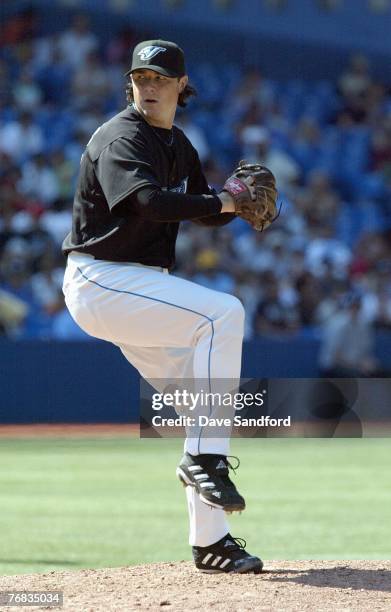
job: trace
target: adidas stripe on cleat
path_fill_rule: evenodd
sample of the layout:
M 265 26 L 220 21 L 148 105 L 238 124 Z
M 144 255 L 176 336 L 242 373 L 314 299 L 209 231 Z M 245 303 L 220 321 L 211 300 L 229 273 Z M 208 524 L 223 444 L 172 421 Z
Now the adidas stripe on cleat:
M 176 471 L 177 476 L 185 486 L 193 486 L 196 490 L 201 500 L 205 503 L 213 507 L 221 509 L 227 512 L 233 512 L 245 510 L 245 500 L 238 492 L 234 484 L 229 477 L 229 468 L 234 469 L 228 461 L 226 457 L 222 455 L 204 454 L 194 456 L 188 453 L 185 453 Z
M 245 548 L 246 542 L 239 538 L 233 538 L 229 533 L 219 541 L 214 544 L 207 547 L 199 547 L 193 546 L 193 556 L 196 567 L 199 571 L 206 573 L 261 573 L 263 567 L 263 563 L 261 559 L 246 552 Z

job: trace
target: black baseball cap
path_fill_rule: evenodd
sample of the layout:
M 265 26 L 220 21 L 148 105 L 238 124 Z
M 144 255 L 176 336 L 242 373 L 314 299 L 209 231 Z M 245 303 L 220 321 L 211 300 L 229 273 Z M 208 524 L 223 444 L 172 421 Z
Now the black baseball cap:
M 183 50 L 173 42 L 158 39 L 152 40 L 144 41 L 136 45 L 133 52 L 131 68 L 125 74 L 125 76 L 138 69 L 149 69 L 169 77 L 183 77 L 186 73 L 184 55 Z

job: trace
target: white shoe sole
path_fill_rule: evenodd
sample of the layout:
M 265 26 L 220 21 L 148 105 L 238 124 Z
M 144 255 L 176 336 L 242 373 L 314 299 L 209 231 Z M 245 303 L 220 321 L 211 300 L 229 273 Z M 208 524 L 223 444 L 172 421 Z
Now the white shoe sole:
M 210 574 L 220 574 L 241 573 L 249 573 L 258 574 L 262 573 L 263 565 L 252 569 L 243 569 L 242 571 L 236 570 L 232 570 L 228 572 L 220 571 L 222 570 L 209 569 L 195 568 L 200 572 Z

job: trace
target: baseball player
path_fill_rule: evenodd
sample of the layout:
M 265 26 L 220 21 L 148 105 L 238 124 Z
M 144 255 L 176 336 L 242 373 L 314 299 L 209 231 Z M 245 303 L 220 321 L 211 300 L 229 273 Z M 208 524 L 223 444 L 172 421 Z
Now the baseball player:
M 186 99 L 195 92 L 188 84 L 183 52 L 174 42 L 151 40 L 139 44 L 134 48 L 128 79 L 126 108 L 96 130 L 83 153 L 73 211 L 72 229 L 63 242 L 63 252 L 68 255 L 63 287 L 66 304 L 74 320 L 89 334 L 117 345 L 130 363 L 148 380 L 188 379 L 208 381 L 210 389 L 213 379 L 240 380 L 244 314 L 243 304 L 235 297 L 206 288 L 169 274 L 175 263 L 175 245 L 180 221 L 189 220 L 205 226 L 225 225 L 239 214 L 258 229 L 270 223 L 273 217 L 276 194 L 273 175 L 265 169 L 241 164 L 219 195 L 210 189 L 203 174 L 197 152 L 181 130 L 173 125 L 177 105 L 186 106 Z M 190 425 L 186 430 L 185 453 L 177 469 L 177 475 L 186 486 L 190 525 L 189 541 L 197 569 L 209 572 L 261 572 L 262 560 L 246 552 L 242 540 L 231 538 L 225 512 L 244 510 L 245 502 L 229 477 L 229 436 L 208 437 L 200 427 Z M 234 408 L 224 407 L 225 415 Z M 223 409 L 216 406 L 214 414 Z

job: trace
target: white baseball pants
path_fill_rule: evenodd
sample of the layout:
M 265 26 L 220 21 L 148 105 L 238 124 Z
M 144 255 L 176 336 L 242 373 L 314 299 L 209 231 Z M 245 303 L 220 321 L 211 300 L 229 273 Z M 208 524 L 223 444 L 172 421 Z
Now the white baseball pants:
M 128 360 L 140 373 L 143 378 L 154 384 L 156 380 L 178 379 L 207 380 L 213 385 L 213 379 L 227 380 L 227 390 L 232 391 L 239 382 L 244 324 L 244 309 L 239 300 L 233 296 L 206 288 L 169 274 L 163 268 L 97 260 L 88 255 L 72 252 L 68 257 L 63 286 L 66 304 L 74 320 L 87 334 L 116 344 Z M 190 524 L 190 545 L 207 546 L 222 538 L 229 530 L 224 511 L 207 506 L 199 500 L 192 487 L 186 487 Z M 204 437 L 202 428 L 191 426 L 186 429 L 185 451 L 194 455 L 207 453 L 229 455 L 229 437 Z M 232 417 L 234 409 L 229 406 L 210 408 L 209 417 Z

